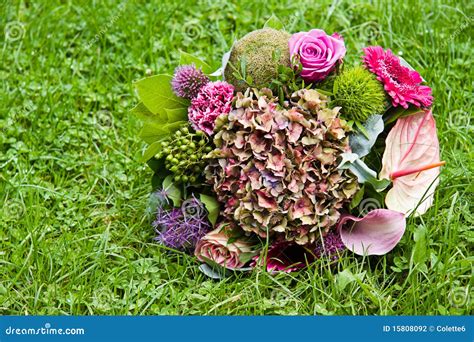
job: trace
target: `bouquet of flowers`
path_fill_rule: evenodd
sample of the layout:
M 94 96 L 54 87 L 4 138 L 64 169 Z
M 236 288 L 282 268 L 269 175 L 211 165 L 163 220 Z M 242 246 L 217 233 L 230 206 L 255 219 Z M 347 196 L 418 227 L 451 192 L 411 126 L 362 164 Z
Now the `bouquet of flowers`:
M 407 216 L 424 214 L 432 204 L 441 165 L 435 122 L 431 108 L 433 101 L 430 87 L 423 85 L 424 79 L 406 61 L 377 45 L 363 48 L 360 66 L 344 66 L 346 51 L 343 37 L 337 33 L 328 34 L 319 28 L 293 34 L 267 27 L 249 33 L 233 44 L 231 51 L 223 56 L 221 67 L 216 71 L 206 62 L 184 52 L 173 75 L 155 75 L 134 83 L 141 102 L 131 111 L 145 123 L 140 136 L 148 145 L 143 157 L 153 171 L 153 190 L 149 205 L 158 242 L 170 248 L 192 253 L 202 262 L 201 270 L 212 277 L 218 277 L 225 272 L 263 267 L 272 272 L 298 270 L 323 257 L 335 263 L 346 250 L 359 255 L 383 255 L 392 250 L 404 235 Z

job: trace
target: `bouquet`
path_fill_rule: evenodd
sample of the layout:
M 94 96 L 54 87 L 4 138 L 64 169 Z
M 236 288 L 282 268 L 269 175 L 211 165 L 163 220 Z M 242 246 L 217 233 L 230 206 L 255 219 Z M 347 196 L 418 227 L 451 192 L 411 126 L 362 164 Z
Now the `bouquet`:
M 403 236 L 408 215 L 420 216 L 432 205 L 441 165 L 435 121 L 431 108 L 433 101 L 432 92 L 418 72 L 400 57 L 379 46 L 370 46 L 363 49 L 359 65 L 344 66 L 346 51 L 343 37 L 337 33 L 329 34 L 319 28 L 292 34 L 274 28 L 266 27 L 249 33 L 233 44 L 231 51 L 223 55 L 221 67 L 216 71 L 208 63 L 182 51 L 179 65 L 172 75 L 159 74 L 134 83 L 141 102 L 131 111 L 145 123 L 139 135 L 148 145 L 142 157 L 153 171 L 153 190 L 149 205 L 157 242 L 167 247 L 194 254 L 202 264 L 200 269 L 213 278 L 228 272 L 262 267 L 271 272 L 291 272 L 308 266 L 321 257 L 335 263 L 348 250 L 358 255 L 382 255 L 391 251 Z

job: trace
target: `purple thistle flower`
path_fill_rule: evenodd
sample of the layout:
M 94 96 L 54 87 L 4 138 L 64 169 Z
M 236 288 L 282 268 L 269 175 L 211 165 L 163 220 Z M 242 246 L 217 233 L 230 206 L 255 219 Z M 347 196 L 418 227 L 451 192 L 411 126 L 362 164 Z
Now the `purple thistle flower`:
M 209 82 L 209 78 L 203 73 L 201 69 L 197 69 L 194 65 L 184 65 L 176 68 L 172 82 L 172 88 L 176 95 L 183 98 L 192 99 L 197 96 L 201 88 Z
M 193 250 L 196 244 L 205 234 L 211 230 L 211 225 L 207 219 L 205 210 L 202 209 L 203 207 L 202 203 L 193 197 L 193 198 L 184 202 L 182 208 L 174 208 L 167 210 L 159 208 L 157 214 L 156 219 L 152 224 L 158 235 L 155 240 L 168 247 L 180 250 Z M 198 210 L 191 210 L 192 207 L 201 208 Z

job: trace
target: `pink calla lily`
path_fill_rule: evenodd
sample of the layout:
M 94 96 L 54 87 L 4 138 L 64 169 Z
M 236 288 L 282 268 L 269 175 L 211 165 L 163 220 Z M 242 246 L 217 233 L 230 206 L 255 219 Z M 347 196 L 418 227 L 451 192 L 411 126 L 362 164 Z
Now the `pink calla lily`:
M 380 177 L 392 180 L 394 186 L 388 192 L 385 199 L 387 208 L 401 212 L 407 215 L 412 213 L 416 216 L 424 214 L 433 203 L 434 191 L 439 182 L 439 167 L 445 164 L 439 157 L 439 144 L 436 131 L 435 121 L 431 111 L 420 111 L 419 113 L 398 119 L 396 124 L 389 133 L 386 140 L 386 148 L 383 156 Z
M 338 225 L 342 241 L 347 248 L 356 254 L 361 255 L 383 255 L 389 252 L 398 244 L 404 233 L 406 226 L 406 222 L 404 214 L 396 211 L 385 209 L 375 209 L 365 216 L 360 218 L 350 215 L 346 215 L 341 218 Z

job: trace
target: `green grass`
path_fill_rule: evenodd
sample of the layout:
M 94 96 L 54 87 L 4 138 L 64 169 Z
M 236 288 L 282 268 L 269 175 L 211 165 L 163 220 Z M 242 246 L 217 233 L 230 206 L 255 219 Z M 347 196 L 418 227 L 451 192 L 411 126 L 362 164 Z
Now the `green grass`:
M 0 79 L 0 314 L 7 314 L 431 314 L 468 314 L 473 312 L 473 175 L 472 68 L 473 4 L 465 1 L 443 3 L 439 1 L 353 3 L 349 1 L 302 1 L 294 2 L 241 0 L 237 2 L 215 1 L 156 1 L 151 4 L 146 1 L 108 2 L 90 1 L 88 5 L 63 1 L 14 2 L 0 1 Z M 168 251 L 152 242 L 153 232 L 144 214 L 150 186 L 150 171 L 138 160 L 145 145 L 136 138 L 140 125 L 127 111 L 138 101 L 130 84 L 148 73 L 171 72 L 176 65 L 180 49 L 197 55 L 217 65 L 235 38 L 261 26 L 272 13 L 277 14 L 292 32 L 318 27 L 343 34 L 348 48 L 347 64 L 354 64 L 360 56 L 360 48 L 369 44 L 379 44 L 399 53 L 422 74 L 434 90 L 436 118 L 444 166 L 434 206 L 420 219 L 411 219 L 401 243 L 386 257 L 361 258 L 348 253 L 337 267 L 330 267 L 321 262 L 300 273 L 271 275 L 260 271 L 215 282 L 200 274 L 194 257 Z M 15 40 L 13 27 L 21 23 L 19 38 Z

